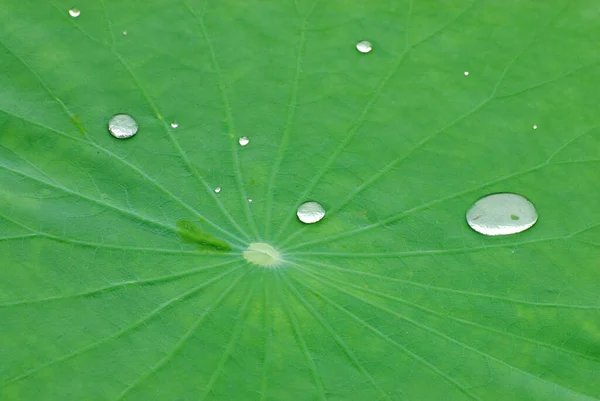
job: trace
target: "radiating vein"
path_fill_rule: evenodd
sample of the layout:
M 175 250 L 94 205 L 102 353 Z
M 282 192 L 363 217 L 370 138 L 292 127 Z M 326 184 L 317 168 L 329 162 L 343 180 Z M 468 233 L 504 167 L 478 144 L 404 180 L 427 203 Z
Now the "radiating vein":
M 241 280 L 250 270 L 247 270 L 241 274 L 210 304 L 205 308 L 198 318 L 179 340 L 167 355 L 162 358 L 145 373 L 123 390 L 117 397 L 115 401 L 121 400 L 136 387 L 137 387 L 150 377 L 156 373 L 181 350 L 187 341 L 192 337 L 206 317 L 215 310 L 215 309 L 231 292 Z
M 467 325 L 491 332 L 504 337 L 506 336 L 531 343 L 549 349 L 600 363 L 600 359 L 582 353 L 524 336 L 505 331 L 500 330 L 465 319 L 459 318 L 447 313 L 442 313 L 426 307 L 386 293 L 368 288 L 364 288 L 357 285 L 340 280 L 311 269 L 304 268 L 302 272 L 308 274 L 318 281 L 329 286 L 345 293 L 348 293 L 339 286 L 341 285 L 353 288 L 359 291 L 371 294 L 400 303 L 411 308 L 419 310 L 425 313 L 439 318 L 452 320 L 462 325 Z M 355 295 L 352 296 L 359 298 Z
M 462 295 L 491 299 L 504 302 L 518 304 L 535 307 L 552 308 L 579 309 L 589 309 L 591 310 L 600 309 L 600 305 L 579 305 L 552 303 L 535 302 L 510 298 L 496 295 L 488 294 L 435 286 L 429 284 L 425 284 L 409 280 L 405 280 L 361 271 L 343 268 L 335 265 L 318 262 L 307 259 L 300 259 L 294 258 L 289 261 L 299 262 L 351 274 L 369 277 L 379 280 L 392 283 L 394 282 L 401 283 L 430 290 L 442 292 L 454 293 Z
M 14 114 L 6 110 L 0 110 L 5 113 L 28 123 L 55 133 L 67 139 L 81 143 L 92 147 L 108 156 L 113 160 L 116 160 L 132 170 L 144 179 L 155 186 L 160 191 L 194 215 L 198 216 L 198 212 L 155 180 L 149 176 L 139 168 L 116 154 L 96 143 L 93 139 L 88 137 L 86 140 L 71 136 L 61 131 L 37 122 L 29 120 L 22 116 Z M 245 241 L 226 231 L 224 233 L 236 240 L 239 244 L 244 244 Z M 241 248 L 244 246 L 238 245 L 235 247 Z
M 247 198 L 247 194 L 243 182 L 241 168 L 240 164 L 236 139 L 236 131 L 231 106 L 224 83 L 221 70 L 211 41 L 205 24 L 203 16 L 201 16 L 188 4 L 186 0 L 182 0 L 183 3 L 197 21 L 206 43 L 211 61 L 217 77 L 218 85 L 221 94 L 226 116 L 226 121 L 230 132 L 229 132 L 232 156 L 236 175 L 236 180 L 242 204 L 242 207 L 245 211 L 249 226 L 257 238 L 260 238 Z
M 386 307 L 347 291 L 338 286 L 337 288 L 342 292 L 353 297 L 358 300 L 371 305 L 398 318 L 407 322 L 416 327 L 426 331 L 436 336 L 444 339 L 468 351 L 478 354 L 487 359 L 492 360 L 499 364 L 523 374 L 533 379 L 549 383 L 554 386 L 560 387 L 570 391 L 574 391 L 564 387 L 557 383 L 532 374 L 505 361 L 481 350 L 470 346 L 430 326 L 420 323 L 415 320 L 394 311 Z M 369 290 L 365 289 L 365 292 L 371 292 L 374 290 Z M 326 282 L 320 281 L 326 284 Z
M 468 389 L 455 379 L 424 358 L 409 350 L 408 348 L 397 342 L 361 318 L 349 311 L 347 308 L 343 307 L 320 292 L 303 284 L 298 280 L 294 280 L 317 295 L 335 308 L 351 318 L 358 323 L 372 331 L 377 335 L 400 350 L 413 359 L 444 379 L 449 382 L 470 399 L 480 400 L 480 398 L 471 393 Z M 297 266 L 301 268 L 297 270 L 307 275 L 306 271 L 302 270 L 302 266 Z
M 286 123 L 276 159 L 272 168 L 267 187 L 266 202 L 265 233 L 265 238 L 270 241 L 271 218 L 274 187 L 281 163 L 287 150 L 292 129 L 295 120 L 297 105 L 297 99 L 298 95 L 300 78 L 302 70 L 302 64 L 305 51 L 306 35 L 308 20 L 316 8 L 319 0 L 314 2 L 308 14 L 303 18 L 300 29 L 300 37 L 298 47 L 296 51 L 296 68 L 292 84 L 292 88 L 287 108 L 287 116 Z
M 247 295 L 240 308 L 240 309 L 235 327 L 225 350 L 207 384 L 203 390 L 203 394 L 200 396 L 199 401 L 204 401 L 211 392 L 215 384 L 224 372 L 225 366 L 233 352 L 236 344 L 239 340 L 242 330 L 244 326 L 249 302 L 254 294 L 256 283 L 254 283 L 249 290 Z
M 282 286 L 280 282 L 282 273 L 276 271 L 278 280 L 276 284 L 278 289 L 278 299 L 291 324 L 300 347 L 305 358 L 318 391 L 318 396 L 320 400 L 325 401 L 327 400 L 326 392 L 321 377 L 318 372 L 315 362 L 309 350 L 303 335 L 299 324 L 286 296 L 283 292 Z
M 264 347 L 264 357 L 261 375 L 261 384 L 260 401 L 265 401 L 268 389 L 268 374 L 271 361 L 273 326 L 271 311 L 272 306 L 271 301 L 270 286 L 268 281 L 271 277 L 267 277 L 263 285 L 263 302 L 264 324 L 266 335 Z
M 389 396 L 379 385 L 358 359 L 352 351 L 339 335 L 315 308 L 309 304 L 305 297 L 301 294 L 293 283 L 288 279 L 285 274 L 281 274 L 281 276 L 291 291 L 297 298 L 332 337 L 347 356 L 355 367 L 366 377 L 371 384 L 380 394 L 384 399 L 390 399 Z
M 406 47 L 400 54 L 398 58 L 393 64 L 389 72 L 380 81 L 373 92 L 368 99 L 362 110 L 351 124 L 343 140 L 322 165 L 321 169 L 315 174 L 313 179 L 305 189 L 292 209 L 295 210 L 313 190 L 341 153 L 356 135 L 367 117 L 371 108 L 375 105 L 384 89 L 392 78 L 397 72 L 408 54 L 417 47 L 425 43 L 455 21 L 474 5 L 479 0 L 475 0 L 472 4 L 456 16 L 449 23 L 417 43 Z M 291 220 L 293 219 L 294 213 L 288 213 L 286 218 L 283 222 L 274 238 L 276 242 L 284 232 Z
M 64 362 L 94 349 L 107 342 L 121 337 L 126 334 L 131 332 L 157 316 L 164 310 L 176 303 L 184 300 L 192 296 L 204 288 L 209 286 L 215 282 L 232 273 L 240 269 L 241 267 L 232 268 L 223 273 L 208 280 L 186 292 L 164 302 L 143 317 L 136 321 L 132 324 L 110 335 L 60 357 L 28 370 L 17 376 L 8 379 L 0 384 L 0 389 L 8 385 L 25 379 L 44 369 L 46 369 L 59 363 Z
M 0 303 L 0 308 L 30 305 L 72 299 L 89 297 L 104 293 L 110 292 L 129 287 L 154 284 L 191 276 L 198 273 L 217 268 L 223 268 L 240 260 L 236 259 L 191 269 L 184 271 L 151 278 L 122 281 L 97 288 L 73 294 L 59 295 L 43 298 L 13 301 L 4 303 Z

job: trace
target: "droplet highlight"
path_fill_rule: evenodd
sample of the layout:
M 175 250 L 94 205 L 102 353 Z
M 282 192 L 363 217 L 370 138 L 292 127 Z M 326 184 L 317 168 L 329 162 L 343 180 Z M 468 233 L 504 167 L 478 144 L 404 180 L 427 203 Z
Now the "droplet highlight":
M 252 198 L 248 198 L 247 200 L 250 204 L 251 203 L 253 202 Z
M 249 144 L 249 140 L 248 138 L 244 136 L 245 137 L 240 137 L 238 141 L 241 146 L 245 146 Z
M 532 227 L 538 221 L 538 214 L 534 205 L 526 198 L 520 195 L 512 193 L 498 193 L 486 196 L 476 201 L 466 213 L 466 218 L 467 222 L 472 229 L 484 235 L 493 236 L 509 235 L 522 232 Z
M 178 128 L 179 125 L 177 124 L 179 123 L 173 122 L 169 125 L 174 129 Z
M 464 74 L 465 76 L 469 76 L 470 72 L 469 74 L 469 71 L 465 71 Z
M 533 125 L 533 127 L 531 127 L 535 130 L 539 127 L 537 125 Z
M 217 194 L 221 192 L 221 187 L 216 187 L 215 189 L 214 187 L 214 192 L 217 193 Z
M 365 40 L 357 43 L 356 47 L 359 52 L 364 53 L 368 53 L 372 51 L 372 46 L 371 42 Z
M 313 201 L 309 201 L 304 203 L 300 205 L 297 211 L 297 216 L 300 221 L 307 224 L 312 224 L 317 222 L 321 220 L 325 217 L 325 211 L 321 204 Z
M 131 137 L 135 135 L 138 131 L 138 125 L 136 121 L 129 115 L 125 114 L 117 114 L 110 119 L 108 126 L 109 132 L 115 137 L 119 139 L 126 139 Z
M 73 8 L 69 10 L 69 15 L 74 18 L 76 18 L 80 16 L 80 10 L 77 8 Z

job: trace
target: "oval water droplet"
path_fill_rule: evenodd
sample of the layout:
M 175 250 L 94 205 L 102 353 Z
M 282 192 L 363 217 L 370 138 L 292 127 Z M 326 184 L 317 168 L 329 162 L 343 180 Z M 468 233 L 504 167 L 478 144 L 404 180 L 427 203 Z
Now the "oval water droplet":
M 309 201 L 304 203 L 300 205 L 297 211 L 297 216 L 300 221 L 307 224 L 312 224 L 317 222 L 323 219 L 325 215 L 325 211 L 321 204 L 313 201 Z
M 357 43 L 356 47 L 359 52 L 363 53 L 367 53 L 371 52 L 372 49 L 372 45 L 370 41 L 365 40 Z
M 533 128 L 534 130 L 538 128 L 538 126 L 537 125 L 533 125 Z
M 249 198 L 246 200 L 250 203 L 251 203 L 254 201 L 250 198 Z
M 221 187 L 216 187 L 214 190 L 215 193 L 220 193 L 221 191 Z
M 469 71 L 465 71 L 464 74 L 465 76 L 469 76 L 470 72 L 469 74 Z
M 117 114 L 111 118 L 108 125 L 109 131 L 113 136 L 119 139 L 125 139 L 129 138 L 133 136 L 137 133 L 138 129 L 138 125 L 136 121 L 129 115 L 125 114 Z
M 486 196 L 475 202 L 467 212 L 466 217 L 469 226 L 474 230 L 482 234 L 490 236 L 509 235 L 518 233 L 527 230 L 537 222 L 538 216 L 537 212 L 533 204 L 526 198 L 520 195 L 512 193 L 499 193 Z
M 127 31 L 123 31 L 122 34 L 122 35 L 127 36 L 128 34 L 128 32 Z
M 69 15 L 74 18 L 76 18 L 80 16 L 80 10 L 77 8 L 73 8 L 69 10 Z
M 173 122 L 169 125 L 171 125 L 171 127 L 175 129 L 178 128 L 178 123 L 174 122 Z
M 244 136 L 245 137 L 240 137 L 238 142 L 241 146 L 245 146 L 248 145 L 249 141 L 249 139 L 248 138 Z

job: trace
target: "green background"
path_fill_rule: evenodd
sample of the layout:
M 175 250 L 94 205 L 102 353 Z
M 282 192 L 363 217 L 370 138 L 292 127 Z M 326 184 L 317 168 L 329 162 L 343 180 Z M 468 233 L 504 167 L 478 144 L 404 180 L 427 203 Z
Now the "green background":
M 600 399 L 600 127 L 600 76 L 597 38 L 600 34 L 600 3 L 595 0 L 409 1 L 113 0 L 51 1 L 3 0 L 0 12 L 0 399 L 7 400 L 590 400 Z M 532 200 L 539 213 L 539 222 L 531 229 L 515 236 L 487 238 L 469 229 L 463 215 L 476 199 L 492 192 L 516 192 Z M 176 222 L 183 219 L 232 246 L 232 252 L 199 249 L 178 235 Z M 247 264 L 241 254 L 249 243 L 263 241 L 279 249 L 285 261 L 276 269 Z M 116 113 L 129 113 L 139 122 L 139 134 L 120 141 L 107 134 L 107 121 Z M 329 214 L 319 224 L 303 225 L 295 217 L 296 206 L 309 199 L 321 202 Z M 371 54 L 359 54 L 354 45 L 365 38 L 374 44 Z M 82 11 L 78 19 L 68 16 L 73 5 Z M 243 135 L 251 140 L 244 148 L 236 142 Z

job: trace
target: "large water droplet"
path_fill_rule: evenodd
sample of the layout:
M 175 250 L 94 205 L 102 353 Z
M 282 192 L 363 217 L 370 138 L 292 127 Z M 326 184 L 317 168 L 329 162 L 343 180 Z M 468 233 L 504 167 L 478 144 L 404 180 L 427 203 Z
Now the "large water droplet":
M 484 197 L 475 202 L 473 206 L 467 211 L 466 218 L 470 227 L 479 233 L 490 236 L 506 235 L 515 234 L 527 230 L 537 222 L 538 216 L 537 212 L 533 204 L 527 199 L 521 195 L 510 193 L 498 193 L 490 195 Z
M 238 142 L 241 146 L 245 146 L 248 145 L 249 141 L 249 139 L 248 138 L 244 136 L 245 137 L 240 137 Z
M 80 10 L 77 8 L 73 8 L 69 10 L 69 15 L 74 18 L 76 18 L 80 16 Z
M 172 122 L 170 125 L 171 127 L 175 129 L 178 128 L 178 123 L 176 122 Z
M 297 211 L 297 215 L 300 221 L 304 223 L 309 224 L 315 223 L 323 219 L 325 215 L 325 211 L 321 204 L 313 201 L 309 201 L 304 203 L 300 205 Z
M 126 114 L 119 114 L 114 116 L 113 116 L 109 122 L 108 127 L 111 134 L 115 137 L 120 139 L 124 139 L 129 138 L 136 134 L 138 130 L 138 125 L 136 121 L 130 116 Z
M 372 48 L 372 46 L 371 42 L 365 40 L 358 43 L 357 43 L 356 47 L 359 52 L 363 53 L 367 53 L 371 52 Z
M 221 187 L 216 187 L 214 190 L 215 193 L 220 193 L 221 191 Z

